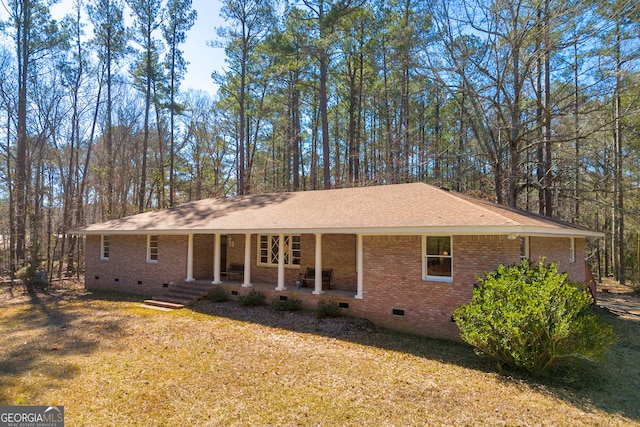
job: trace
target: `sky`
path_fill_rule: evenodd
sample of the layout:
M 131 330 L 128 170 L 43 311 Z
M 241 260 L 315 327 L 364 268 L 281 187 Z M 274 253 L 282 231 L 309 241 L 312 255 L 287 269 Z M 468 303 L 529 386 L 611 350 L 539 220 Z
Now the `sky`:
M 193 89 L 206 91 L 211 94 L 216 93 L 216 88 L 210 74 L 215 70 L 220 72 L 224 72 L 224 62 L 225 56 L 223 48 L 211 48 L 206 43 L 216 39 L 216 27 L 224 26 L 225 22 L 219 15 L 221 5 L 220 0 L 193 0 L 193 9 L 197 10 L 198 14 L 195 24 L 187 35 L 186 43 L 181 46 L 185 60 L 189 63 L 186 76 L 181 85 L 181 90 Z M 73 12 L 73 0 L 63 0 L 50 8 L 53 19 L 59 20 L 65 15 Z M 132 21 L 129 9 L 125 8 L 125 25 L 131 25 Z M 86 39 L 92 37 L 92 29 L 87 29 Z
M 204 90 L 211 93 L 215 92 L 215 87 L 211 78 L 211 74 L 214 70 L 222 72 L 224 68 L 225 53 L 223 48 L 214 48 L 207 46 L 207 42 L 216 39 L 215 27 L 225 26 L 225 21 L 219 16 L 220 0 L 193 0 L 193 7 L 198 13 L 197 20 L 187 36 L 186 42 L 183 46 L 185 59 L 189 64 L 187 74 L 182 85 L 183 89 L 191 88 Z

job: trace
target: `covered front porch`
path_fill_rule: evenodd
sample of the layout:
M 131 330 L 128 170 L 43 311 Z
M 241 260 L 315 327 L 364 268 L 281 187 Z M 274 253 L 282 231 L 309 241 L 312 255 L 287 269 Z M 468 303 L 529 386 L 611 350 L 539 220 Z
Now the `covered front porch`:
M 308 233 L 301 234 L 289 233 L 268 234 L 256 233 L 232 234 L 188 234 L 186 282 L 207 281 L 212 284 L 241 288 L 255 288 L 263 291 L 270 290 L 303 295 L 307 294 L 318 295 L 327 294 L 333 297 L 362 299 L 362 268 L 363 252 L 361 235 Z M 333 272 L 330 283 L 323 279 L 322 270 Z M 296 286 L 304 276 L 304 287 Z

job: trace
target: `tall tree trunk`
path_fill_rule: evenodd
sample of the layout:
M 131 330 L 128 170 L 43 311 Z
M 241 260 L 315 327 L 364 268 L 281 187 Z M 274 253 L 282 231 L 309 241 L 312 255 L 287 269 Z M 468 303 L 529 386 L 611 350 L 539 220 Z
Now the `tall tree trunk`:
M 300 174 L 301 152 L 301 134 L 300 109 L 299 70 L 292 71 L 291 92 L 291 129 L 292 133 L 291 137 L 293 166 L 292 169 L 293 187 L 293 191 L 300 191 Z
M 169 207 L 173 207 L 175 203 L 175 131 L 176 93 L 176 48 L 172 46 L 170 53 L 170 107 L 169 111 L 170 115 L 170 129 L 169 162 Z M 173 40 L 176 40 L 176 28 L 174 25 L 173 30 Z M 163 145 L 161 141 L 158 134 L 159 144 Z
M 113 145 L 112 112 L 112 82 L 113 78 L 112 73 L 112 64 L 110 43 L 109 41 L 107 48 L 106 60 L 107 74 L 107 94 L 106 129 L 107 133 L 106 135 L 107 167 L 107 210 L 106 214 L 103 214 L 103 219 L 112 219 L 114 214 L 114 202 L 113 198 L 114 190 L 114 181 L 115 167 Z
M 151 37 L 151 33 L 149 31 L 146 35 L 147 39 L 147 47 L 145 63 L 145 80 L 146 80 L 145 95 L 144 131 L 142 153 L 142 162 L 139 192 L 138 199 L 138 210 L 140 213 L 144 212 L 145 208 L 146 185 L 147 169 L 147 158 L 149 135 L 149 119 L 151 103 L 151 82 L 152 78 L 150 41 Z
M 241 54 L 239 98 L 238 100 L 239 106 L 239 113 L 238 122 L 239 126 L 237 138 L 238 150 L 238 169 L 237 173 L 238 177 L 238 194 L 242 195 L 246 194 L 245 169 L 246 162 L 245 159 L 245 147 L 246 105 L 246 90 L 247 68 L 247 58 L 248 54 L 247 50 L 246 31 L 245 21 L 242 21 L 242 43 L 243 45 Z
M 330 164 L 330 137 L 329 133 L 328 112 L 327 86 L 328 60 L 326 53 L 322 52 L 320 62 L 320 108 L 322 143 L 323 179 L 323 189 L 331 189 Z
M 441 107 L 440 90 L 436 86 L 435 91 L 434 125 L 433 156 L 434 154 L 434 177 L 436 185 L 440 186 L 443 182 L 442 167 L 442 156 L 441 149 L 442 145 L 441 138 L 441 132 L 442 128 L 441 119 Z
M 544 68 L 543 63 L 543 55 L 539 54 L 543 51 L 543 41 L 540 39 L 544 30 L 540 29 L 536 38 L 536 50 L 538 53 L 536 61 L 536 116 L 537 130 L 536 132 L 538 141 L 536 143 L 536 177 L 538 192 L 538 215 L 545 215 L 545 179 L 544 140 L 545 118 L 543 94 L 544 90 L 543 83 Z M 542 27 L 543 10 L 538 9 L 538 26 Z
M 391 110 L 389 74 L 390 73 L 386 49 L 383 48 L 383 70 L 382 68 L 384 89 L 383 96 L 384 132 L 385 138 L 384 151 L 380 150 L 381 153 L 385 153 L 386 171 L 386 179 L 391 181 L 391 183 L 396 184 L 400 182 L 399 175 L 399 153 L 398 140 L 394 137 L 394 133 Z M 378 142 L 383 145 L 383 140 Z
M 27 140 L 27 90 L 29 63 L 30 59 L 29 50 L 29 28 L 31 20 L 29 7 L 23 3 L 20 12 L 20 18 L 23 24 L 16 28 L 17 33 L 16 37 L 17 45 L 18 75 L 17 138 L 15 172 L 16 176 L 15 187 L 16 202 L 15 217 L 15 236 L 16 260 L 19 267 L 23 266 L 26 260 L 25 254 L 26 244 L 26 188 L 27 172 L 26 168 Z
M 78 66 L 72 90 L 72 107 L 70 151 L 70 157 L 68 167 L 68 175 L 65 187 L 64 211 L 62 239 L 60 253 L 62 254 L 61 261 L 66 257 L 67 276 L 71 276 L 73 269 L 73 257 L 75 246 L 73 242 L 76 238 L 75 236 L 69 236 L 68 232 L 73 226 L 73 222 L 76 217 L 73 213 L 75 206 L 76 195 L 75 191 L 77 188 L 73 180 L 77 177 L 78 155 L 80 140 L 80 128 L 79 95 L 84 70 L 83 65 L 83 53 L 81 39 L 82 34 L 81 29 L 81 9 L 79 4 L 76 4 L 76 33 L 74 34 L 76 42 L 76 52 L 78 60 Z M 59 262 L 58 277 L 62 279 L 63 262 Z M 66 246 L 67 240 L 71 240 L 68 253 L 66 251 Z
M 617 263 L 616 275 L 618 280 L 621 284 L 625 284 L 625 261 L 624 228 L 623 165 L 622 128 L 621 119 L 622 121 L 621 101 L 622 81 L 621 32 L 619 20 L 617 20 L 615 31 L 616 43 L 615 47 L 616 65 L 616 86 L 614 94 L 615 110 L 615 125 L 614 136 L 615 140 L 614 165 L 614 210 L 615 214 L 614 219 L 614 240 L 616 244 L 614 252 L 616 256 L 615 262 Z
M 319 158 L 318 151 L 319 129 L 319 108 L 312 108 L 313 113 L 311 135 L 312 142 L 311 153 L 311 162 L 310 171 L 311 189 L 314 190 L 319 189 Z M 312 106 L 317 106 L 317 100 L 314 95 Z
M 463 164 L 466 159 L 466 156 L 464 156 L 465 138 L 467 126 L 466 123 L 466 116 L 464 113 L 464 107 L 466 99 L 465 83 L 463 79 L 461 90 L 459 96 L 461 96 L 458 120 L 459 120 L 458 137 L 458 141 L 457 160 L 455 168 L 455 191 L 461 192 L 465 186 L 465 180 L 462 175 Z
M 573 221 L 578 222 L 580 215 L 580 202 L 581 168 L 582 168 L 581 164 L 580 115 L 580 94 L 578 68 L 578 50 L 577 39 L 574 44 L 574 94 L 575 98 L 574 113 L 575 153 L 574 196 L 574 216 Z
M 7 176 L 6 176 L 8 188 L 9 206 L 9 269 L 12 282 L 15 278 L 16 264 L 16 244 L 15 221 L 16 214 L 15 205 L 15 187 L 13 184 L 13 177 L 11 161 L 12 156 L 10 151 L 12 115 L 8 101 L 7 104 L 6 145 L 6 152 L 5 156 L 6 160 Z
M 327 81 L 328 77 L 329 55 L 326 47 L 321 47 L 319 54 L 319 66 L 320 70 L 319 83 L 319 104 L 321 124 L 323 160 L 323 189 L 331 189 L 330 163 L 330 137 L 329 132 L 328 109 Z M 327 35 L 324 11 L 324 0 L 318 1 L 318 14 L 319 36 L 321 42 Z
M 545 122 L 544 147 L 545 147 L 544 173 L 544 184 L 545 216 L 549 217 L 553 217 L 553 208 L 552 185 L 553 180 L 552 161 L 552 133 L 551 114 L 552 108 L 551 101 L 550 58 L 551 60 L 550 31 L 550 9 L 549 0 L 545 0 L 544 7 L 544 44 L 545 90 L 544 88 L 545 98 L 544 102 Z
M 511 73 L 513 88 L 513 96 L 510 114 L 509 145 L 510 170 L 509 173 L 508 196 L 508 205 L 511 207 L 517 207 L 517 198 L 519 190 L 520 166 L 520 142 L 522 121 L 521 114 L 522 111 L 521 102 L 522 78 L 520 69 L 521 65 L 520 50 L 520 42 L 515 39 L 511 47 Z M 515 15 L 512 18 L 512 30 L 514 34 L 518 34 L 520 30 L 518 21 L 519 17 Z
M 365 61 L 363 49 L 363 43 L 361 40 L 360 47 L 358 74 L 357 119 L 355 133 L 354 149 L 352 154 L 353 158 L 353 170 L 354 174 L 353 176 L 355 184 L 360 182 L 360 162 L 362 139 L 363 117 L 364 80 L 364 61 Z
M 348 119 L 347 148 L 347 159 L 348 180 L 350 185 L 353 186 L 356 180 L 356 168 L 355 164 L 356 150 L 356 133 L 357 107 L 356 66 L 353 61 L 347 61 L 347 70 L 349 85 Z
M 158 207 L 163 208 L 172 206 L 167 202 L 167 198 L 165 188 L 166 179 L 165 166 L 165 147 L 164 143 L 165 139 L 163 130 L 161 112 L 162 107 L 159 102 L 160 98 L 158 94 L 156 85 L 153 85 L 154 99 L 154 107 L 156 123 L 156 128 L 158 147 L 158 182 Z M 171 149 L 172 154 L 175 149 Z

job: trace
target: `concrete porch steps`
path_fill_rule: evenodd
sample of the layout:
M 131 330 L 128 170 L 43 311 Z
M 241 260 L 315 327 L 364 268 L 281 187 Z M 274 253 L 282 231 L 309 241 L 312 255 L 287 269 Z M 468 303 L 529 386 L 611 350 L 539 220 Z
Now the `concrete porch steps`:
M 185 306 L 180 304 L 163 303 L 158 301 L 150 300 L 146 300 L 140 307 L 160 311 L 172 311 L 175 309 L 183 308 Z M 171 304 L 171 306 L 167 305 Z
M 144 304 L 150 308 L 162 308 L 170 310 L 175 309 L 179 309 L 192 304 L 206 295 L 209 291 L 215 287 L 214 285 L 200 282 L 190 282 L 192 283 L 177 284 L 173 285 L 163 294 L 144 301 Z

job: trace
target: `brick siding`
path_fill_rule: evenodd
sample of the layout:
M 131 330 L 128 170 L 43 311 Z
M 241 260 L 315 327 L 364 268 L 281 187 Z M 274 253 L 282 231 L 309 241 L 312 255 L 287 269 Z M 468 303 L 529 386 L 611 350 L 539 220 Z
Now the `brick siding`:
M 158 245 L 158 263 L 147 263 L 147 236 L 137 235 L 110 235 L 110 260 L 100 260 L 101 237 L 89 235 L 86 239 L 86 266 L 85 285 L 87 289 L 115 290 L 145 295 L 155 295 L 163 293 L 163 284 L 184 281 L 186 277 L 187 251 L 188 241 L 187 236 L 159 236 Z
M 510 240 L 505 236 L 452 236 L 453 277 L 451 282 L 435 282 L 422 280 L 422 236 L 364 236 L 363 241 L 364 250 L 363 299 L 360 315 L 382 326 L 410 333 L 450 339 L 459 339 L 459 331 L 450 317 L 455 308 L 470 301 L 474 285 L 477 283 L 476 276 L 496 269 L 499 264 L 512 265 L 520 262 L 520 243 L 518 239 Z M 576 263 L 568 264 L 570 238 L 530 238 L 530 258 L 534 260 L 544 253 L 548 260 L 559 263 L 559 272 L 567 271 L 572 280 L 584 280 L 584 239 L 576 239 Z
M 423 281 L 423 237 L 418 235 L 397 236 L 363 236 L 364 269 L 363 274 L 363 300 L 348 298 L 349 314 L 366 318 L 381 326 L 405 332 L 449 339 L 459 339 L 459 332 L 451 318 L 452 310 L 470 300 L 477 276 L 496 269 L 499 264 L 512 265 L 520 261 L 520 239 L 510 240 L 505 236 L 452 236 L 452 261 L 453 277 L 451 282 Z M 185 281 L 188 236 L 159 236 L 158 264 L 151 264 L 146 261 L 146 236 L 123 236 L 111 235 L 110 240 L 110 261 L 100 261 L 100 236 L 87 236 L 86 249 L 86 285 L 88 289 L 112 289 L 148 295 L 161 293 L 164 283 Z M 331 289 L 356 292 L 356 235 L 327 234 L 322 236 L 323 267 L 333 269 Z M 530 258 L 535 262 L 544 255 L 547 262 L 556 262 L 560 272 L 567 272 L 572 280 L 584 281 L 584 238 L 575 238 L 575 262 L 569 262 L 570 238 L 530 237 Z M 301 267 L 285 268 L 285 284 L 296 299 L 301 299 L 305 308 L 313 308 L 321 298 L 337 298 L 294 291 L 296 277 L 308 267 L 313 267 L 315 262 L 315 235 L 304 233 L 301 237 Z M 194 278 L 208 280 L 213 278 L 213 235 L 194 235 Z M 253 283 L 277 284 L 277 267 L 257 266 L 257 235 L 251 235 L 251 279 Z M 228 235 L 227 263 L 244 263 L 245 235 Z M 289 291 L 269 291 L 269 297 L 273 299 Z
M 546 258 L 547 263 L 553 262 L 557 264 L 559 272 L 568 274 L 568 279 L 578 282 L 585 282 L 585 238 L 575 238 L 575 255 L 574 262 L 570 262 L 570 251 L 571 239 L 559 237 L 530 237 L 530 259 L 535 262 L 541 258 Z

